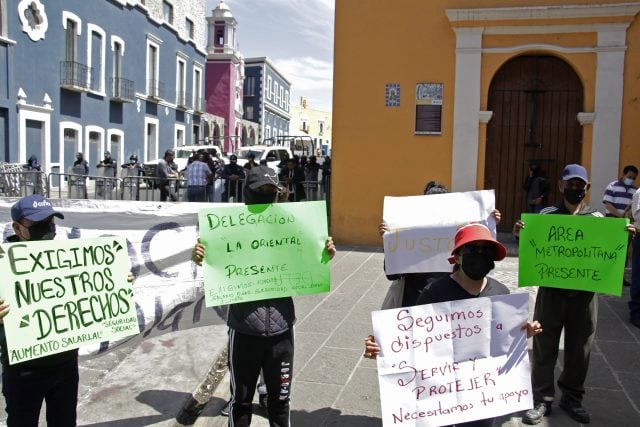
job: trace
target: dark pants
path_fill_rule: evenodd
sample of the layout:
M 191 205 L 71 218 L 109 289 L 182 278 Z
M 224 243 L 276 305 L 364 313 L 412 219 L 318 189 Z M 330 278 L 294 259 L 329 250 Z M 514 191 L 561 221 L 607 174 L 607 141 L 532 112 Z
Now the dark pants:
M 221 196 L 221 201 L 225 203 L 229 201 L 229 198 L 233 197 L 236 204 L 242 202 L 243 185 L 241 181 L 232 181 L 228 180 L 225 184 L 225 190 Z
M 554 384 L 554 369 L 559 352 L 559 341 L 563 326 L 565 331 L 564 344 L 564 369 L 558 380 L 558 385 L 562 392 L 562 399 L 574 403 L 580 403 L 585 392 L 584 385 L 589 365 L 590 354 L 596 329 L 597 315 L 597 297 L 594 293 L 541 287 L 538 291 L 535 307 L 534 319 L 539 321 L 544 329 L 543 333 L 533 338 L 532 382 L 535 402 L 552 401 L 555 393 Z
M 72 427 L 76 425 L 76 412 L 79 376 L 77 359 L 73 359 L 57 366 L 24 370 L 14 367 L 8 367 L 6 371 L 2 371 L 2 391 L 6 401 L 7 427 L 37 427 L 43 399 L 46 403 L 46 417 L 48 427 Z
M 640 318 L 640 233 L 632 240 L 632 281 L 630 289 L 630 300 L 629 302 L 630 318 Z
M 160 201 L 164 202 L 165 200 L 166 202 L 169 197 L 171 201 L 174 202 L 178 200 L 178 198 L 176 194 L 173 190 L 171 186 L 169 181 L 161 181 L 159 185 L 160 193 Z
M 279 335 L 271 337 L 264 337 L 241 334 L 230 328 L 229 333 L 229 367 L 231 379 L 231 398 L 229 418 L 229 424 L 235 426 L 249 426 L 252 418 L 252 402 L 261 368 L 267 388 L 268 399 L 267 406 L 269 424 L 273 427 L 280 427 L 289 426 L 289 415 L 291 383 L 293 374 L 293 363 L 294 351 L 293 334 L 291 330 Z
M 207 197 L 206 186 L 202 185 L 203 186 L 187 186 L 187 198 L 189 202 L 207 202 Z

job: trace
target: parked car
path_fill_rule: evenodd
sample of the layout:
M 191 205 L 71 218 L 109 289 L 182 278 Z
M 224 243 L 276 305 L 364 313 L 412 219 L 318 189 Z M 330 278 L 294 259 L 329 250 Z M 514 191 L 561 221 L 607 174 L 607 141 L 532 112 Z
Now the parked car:
M 259 163 L 263 160 L 267 161 L 267 165 L 279 173 L 280 170 L 278 166 L 282 161 L 292 157 L 292 153 L 290 149 L 282 146 L 258 145 L 242 147 L 235 153 L 238 158 L 238 165 L 243 166 L 247 162 L 252 154 L 255 156 L 255 162 Z

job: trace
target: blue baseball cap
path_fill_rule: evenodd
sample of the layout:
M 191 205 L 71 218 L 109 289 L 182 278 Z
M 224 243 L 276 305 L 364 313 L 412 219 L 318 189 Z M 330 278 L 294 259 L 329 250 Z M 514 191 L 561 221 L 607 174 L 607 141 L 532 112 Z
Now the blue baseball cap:
M 589 182 L 587 173 L 586 169 L 582 166 L 578 164 L 568 164 L 564 169 L 562 175 L 562 180 L 567 181 L 572 180 L 570 179 L 577 178 L 582 180 L 586 183 Z
M 40 222 L 52 216 L 55 216 L 63 220 L 65 216 L 61 213 L 54 210 L 50 201 L 42 195 L 30 195 L 21 199 L 14 204 L 11 209 L 11 217 L 14 222 L 18 222 L 25 219 L 35 222 Z

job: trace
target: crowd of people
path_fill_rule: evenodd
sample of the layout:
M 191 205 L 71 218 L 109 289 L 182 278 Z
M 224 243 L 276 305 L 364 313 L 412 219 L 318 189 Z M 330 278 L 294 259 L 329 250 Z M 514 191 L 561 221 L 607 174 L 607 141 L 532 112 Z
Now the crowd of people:
M 525 424 L 536 425 L 552 412 L 555 395 L 554 371 L 559 353 L 561 335 L 564 329 L 564 358 L 563 369 L 556 382 L 561 393 L 559 405 L 572 419 L 585 425 L 591 421 L 590 413 L 582 406 L 589 363 L 597 322 L 597 295 L 593 292 L 545 287 L 540 287 L 537 292 L 532 322 L 525 324 L 529 337 L 533 337 L 532 370 L 532 383 L 534 407 L 526 412 L 522 419 Z M 480 224 L 470 224 L 459 229 L 455 237 L 455 244 L 450 261 L 453 265 L 453 273 L 417 273 L 402 275 L 405 283 L 400 306 L 410 306 L 504 294 L 510 292 L 505 286 L 487 275 L 506 254 L 505 248 L 492 237 L 488 229 Z M 565 166 L 557 188 L 563 199 L 551 206 L 544 206 L 549 190 L 549 184 L 539 164 L 532 163 L 523 188 L 527 193 L 527 211 L 540 214 L 602 216 L 600 212 L 584 203 L 584 199 L 591 186 L 584 166 L 573 164 Z M 640 191 L 633 185 L 638 173 L 636 166 L 626 166 L 621 177 L 607 186 L 603 200 L 607 216 L 622 217 L 629 215 L 634 218 L 640 217 Z M 630 322 L 640 328 L 640 244 L 635 232 L 640 225 L 637 221 L 624 227 L 637 250 L 632 253 L 632 283 L 630 307 Z M 381 350 L 373 335 L 365 337 L 364 357 L 375 359 Z M 476 427 L 493 425 L 493 418 L 458 424 L 458 426 Z M 516 220 L 512 233 L 517 238 L 526 224 L 521 220 Z M 436 192 L 447 192 L 431 181 L 425 189 L 425 194 L 436 187 Z M 388 230 L 384 222 L 379 228 L 381 235 Z M 500 221 L 499 211 L 495 220 Z
M 137 154 L 131 154 L 128 161 L 120 166 L 120 176 L 124 179 L 132 178 L 136 181 L 127 181 L 127 187 L 136 187 L 130 199 L 139 200 L 140 194 L 140 185 L 145 182 L 160 190 L 160 201 L 176 201 L 181 200 L 179 193 L 182 187 L 186 187 L 186 195 L 183 199 L 190 202 L 243 202 L 243 187 L 247 172 L 252 168 L 261 165 L 266 165 L 266 161 L 256 162 L 255 155 L 250 155 L 245 164 L 240 166 L 236 155 L 232 154 L 226 163 L 218 152 L 204 149 L 194 150 L 189 158 L 185 169 L 180 170 L 175 161 L 175 151 L 171 149 L 166 150 L 163 156 L 151 170 L 139 162 Z M 278 166 L 280 182 L 289 190 L 290 201 L 328 199 L 330 190 L 331 160 L 329 156 L 325 156 L 321 164 L 315 155 L 305 156 L 292 155 L 293 157 L 282 160 Z M 108 178 L 104 180 L 94 177 L 97 187 L 96 195 L 101 199 L 104 195 L 104 189 L 108 187 L 113 189 L 117 183 L 109 179 L 118 177 L 117 161 L 105 150 L 104 157 L 96 166 L 99 175 Z M 75 175 L 90 176 L 90 166 L 83 153 L 79 151 L 69 173 Z M 72 178 L 72 182 L 83 187 L 81 198 L 88 198 L 85 179 Z M 35 157 L 29 159 L 27 167 L 32 170 L 39 166 Z
M 262 390 L 270 425 L 289 426 L 289 410 L 294 358 L 294 334 L 295 311 L 292 297 L 271 299 L 231 304 L 228 311 L 229 343 L 228 361 L 231 380 L 231 397 L 228 408 L 229 425 L 251 425 L 252 401 L 260 377 L 264 383 Z M 533 318 L 522 326 L 533 339 L 532 370 L 533 407 L 522 416 L 525 424 L 537 424 L 552 411 L 555 394 L 554 370 L 559 353 L 561 334 L 564 330 L 564 365 L 556 384 L 561 392 L 559 406 L 573 419 L 583 424 L 590 423 L 590 414 L 582 405 L 585 392 L 584 386 L 597 322 L 597 295 L 593 292 L 540 287 L 537 293 Z M 5 301 L 0 300 L 0 360 L 2 364 L 3 389 L 9 426 L 37 426 L 42 401 L 46 403 L 48 425 L 75 425 L 78 384 L 77 349 L 15 365 L 8 365 L 6 341 L 2 324 L 10 309 Z M 485 224 L 471 223 L 457 229 L 450 260 L 452 271 L 404 275 L 405 285 L 404 295 L 397 305 L 403 307 L 507 294 L 510 290 L 503 284 L 488 275 L 507 254 L 505 247 L 495 239 Z M 306 165 L 289 158 L 280 175 L 266 165 L 253 163 L 241 168 L 233 160 L 224 166 L 203 152 L 197 152 L 187 168 L 189 199 L 206 202 L 208 180 L 219 170 L 230 182 L 233 175 L 244 184 L 228 197 L 236 197 L 248 205 L 291 201 L 304 192 L 305 174 L 319 172 L 315 159 L 306 159 Z M 32 195 L 18 200 L 11 209 L 13 235 L 7 241 L 53 240 L 56 231 L 55 218 L 65 219 L 44 196 Z M 562 199 L 554 205 L 539 207 L 545 195 L 526 200 L 543 215 L 574 215 L 602 217 L 601 213 L 583 201 L 591 185 L 586 170 L 582 165 L 570 164 L 565 167 L 557 186 Z M 608 216 L 640 218 L 640 192 L 633 184 L 639 172 L 634 166 L 626 166 L 622 176 L 607 187 L 603 200 Z M 640 327 L 640 239 L 636 236 L 637 221 L 624 227 L 633 241 L 631 300 L 629 304 L 631 324 Z M 381 351 L 374 336 L 365 337 L 364 357 L 375 359 Z M 160 167 L 167 181 L 177 173 L 170 168 L 173 152 L 168 150 Z M 191 259 L 200 266 L 206 255 L 205 245 L 197 241 Z M 424 191 L 425 195 L 447 193 L 446 187 L 436 182 L 429 182 Z M 492 425 L 492 418 L 457 425 L 469 427 Z M 512 232 L 517 239 L 526 225 L 522 220 L 516 220 Z M 324 248 L 331 259 L 337 251 L 330 236 Z M 135 168 L 138 160 L 133 157 L 121 168 Z M 160 188 L 166 198 L 172 198 L 171 188 Z M 502 217 L 497 209 L 492 214 L 498 223 Z M 383 222 L 379 228 L 381 235 L 389 230 Z M 533 167 L 531 187 L 537 172 Z

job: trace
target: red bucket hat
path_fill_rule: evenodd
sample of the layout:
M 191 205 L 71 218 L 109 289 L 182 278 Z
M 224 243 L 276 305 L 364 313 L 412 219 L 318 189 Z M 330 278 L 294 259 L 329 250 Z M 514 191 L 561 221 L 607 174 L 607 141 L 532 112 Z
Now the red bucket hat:
M 506 257 L 506 248 L 500 243 L 494 239 L 489 229 L 485 225 L 478 223 L 473 223 L 460 227 L 457 231 L 454 238 L 455 246 L 451 253 L 452 255 L 461 247 L 469 243 L 480 241 L 484 241 L 489 242 L 495 246 L 496 254 L 494 261 L 500 261 Z M 453 257 L 449 258 L 449 262 L 453 264 L 455 261 Z

